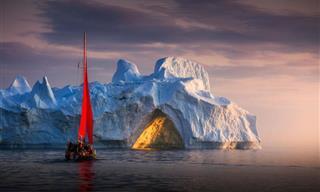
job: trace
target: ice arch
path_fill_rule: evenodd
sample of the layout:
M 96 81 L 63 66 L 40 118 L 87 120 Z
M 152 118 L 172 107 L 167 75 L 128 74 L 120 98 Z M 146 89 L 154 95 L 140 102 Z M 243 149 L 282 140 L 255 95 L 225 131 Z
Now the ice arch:
M 133 138 L 134 143 L 132 145 L 132 149 L 175 149 L 184 148 L 184 143 L 182 138 L 180 134 L 174 124 L 172 120 L 164 113 L 161 110 L 157 109 L 152 112 L 151 118 L 148 123 L 140 129 L 137 130 L 138 133 L 135 134 L 135 138 Z

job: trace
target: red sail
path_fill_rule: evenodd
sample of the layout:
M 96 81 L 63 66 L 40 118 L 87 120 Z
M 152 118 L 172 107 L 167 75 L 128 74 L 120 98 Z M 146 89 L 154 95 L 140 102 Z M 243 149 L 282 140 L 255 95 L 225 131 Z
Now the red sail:
M 83 72 L 84 78 L 83 87 L 83 91 L 82 106 L 81 115 L 80 126 L 78 134 L 78 139 L 81 140 L 85 138 L 86 136 L 86 132 L 88 135 L 88 139 L 90 144 L 93 144 L 93 116 L 90 98 L 90 95 L 88 83 L 87 66 L 86 47 L 86 33 L 84 33 L 84 40 L 83 59 L 83 65 L 84 63 Z

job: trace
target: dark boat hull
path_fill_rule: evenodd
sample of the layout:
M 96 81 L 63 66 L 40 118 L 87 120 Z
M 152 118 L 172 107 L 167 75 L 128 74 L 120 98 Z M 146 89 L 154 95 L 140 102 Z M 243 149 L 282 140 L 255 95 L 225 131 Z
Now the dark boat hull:
M 92 160 L 96 159 L 96 152 L 91 145 L 84 143 L 80 143 L 74 144 L 70 142 L 70 143 L 67 144 L 67 148 L 65 152 L 65 159 L 68 160 L 75 160 L 79 161 L 86 160 Z

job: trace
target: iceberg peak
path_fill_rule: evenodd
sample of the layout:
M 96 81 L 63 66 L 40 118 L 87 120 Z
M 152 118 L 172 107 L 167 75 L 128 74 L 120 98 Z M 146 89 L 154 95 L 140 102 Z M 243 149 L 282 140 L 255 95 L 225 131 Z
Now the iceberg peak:
M 128 60 L 120 59 L 117 63 L 117 68 L 112 78 L 112 82 L 129 81 L 136 81 L 141 79 L 141 75 L 136 65 L 129 61 Z
M 34 100 L 34 104 L 36 107 L 43 108 L 48 108 L 55 107 L 57 104 L 57 102 L 54 94 L 52 90 L 49 82 L 47 77 L 45 75 L 42 80 L 42 83 L 41 81 L 37 81 L 34 85 L 31 92 L 31 95 Z
M 46 87 L 50 87 L 51 89 L 51 87 L 48 80 L 47 76 L 44 76 L 42 79 L 42 83 L 46 85 Z
M 167 57 L 159 59 L 156 63 L 154 70 L 154 76 L 158 78 L 168 79 L 177 78 L 188 78 L 199 79 L 202 83 L 205 90 L 210 90 L 209 76 L 205 69 L 199 64 L 190 60 L 181 57 L 177 57 L 169 56 L 171 57 Z
M 24 94 L 24 93 L 32 91 L 31 90 L 30 86 L 29 84 L 24 76 L 18 75 L 11 84 L 9 88 L 8 87 L 9 91 L 20 94 Z

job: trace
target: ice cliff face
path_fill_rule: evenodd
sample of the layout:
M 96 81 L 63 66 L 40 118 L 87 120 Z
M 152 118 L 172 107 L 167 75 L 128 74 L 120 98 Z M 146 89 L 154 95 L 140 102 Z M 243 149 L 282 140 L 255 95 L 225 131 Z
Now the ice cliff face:
M 255 125 L 256 117 L 224 97 L 216 97 L 210 92 L 209 75 L 201 65 L 186 59 L 174 57 L 167 57 L 157 61 L 155 66 L 154 73 L 144 76 L 140 74 L 136 65 L 125 60 L 119 60 L 111 83 L 103 84 L 96 82 L 90 83 L 90 92 L 94 115 L 94 139 L 97 144 L 126 147 L 131 147 L 149 124 L 161 113 L 163 117 L 170 119 L 179 135 L 185 148 L 260 148 L 260 141 Z M 4 145 L 21 144 L 65 144 L 66 140 L 72 140 L 76 138 L 77 131 L 79 124 L 79 117 L 81 105 L 82 88 L 78 86 L 68 86 L 61 88 L 51 88 L 46 76 L 42 82 L 37 82 L 31 90 L 26 88 L 16 92 L 9 89 L 0 90 L 0 108 L 1 112 L 0 131 L 0 143 Z M 29 84 L 23 77 L 24 87 Z

